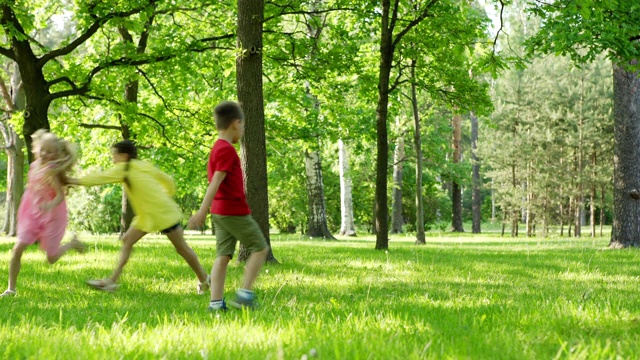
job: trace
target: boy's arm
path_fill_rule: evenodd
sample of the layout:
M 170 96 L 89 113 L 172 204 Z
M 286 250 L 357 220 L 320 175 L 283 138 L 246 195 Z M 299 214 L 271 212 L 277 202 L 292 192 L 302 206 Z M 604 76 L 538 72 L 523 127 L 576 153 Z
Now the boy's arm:
M 42 203 L 40 207 L 42 211 L 48 211 L 58 206 L 64 199 L 64 193 L 61 182 L 58 176 L 54 176 L 51 182 L 53 188 L 56 194 L 56 196 L 51 201 Z
M 201 228 L 204 224 L 205 219 L 209 209 L 218 190 L 220 185 L 226 176 L 226 172 L 222 171 L 216 171 L 214 174 L 208 187 L 204 198 L 198 211 L 198 212 L 189 219 L 187 227 L 193 229 Z

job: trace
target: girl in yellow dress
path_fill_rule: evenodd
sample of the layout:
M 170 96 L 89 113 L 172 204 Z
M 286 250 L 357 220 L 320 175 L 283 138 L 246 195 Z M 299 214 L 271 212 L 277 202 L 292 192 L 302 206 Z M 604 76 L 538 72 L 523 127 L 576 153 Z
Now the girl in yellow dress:
M 187 262 L 199 279 L 198 293 L 203 294 L 209 287 L 210 280 L 199 261 L 197 256 L 184 240 L 182 227 L 180 223 L 183 217 L 179 207 L 172 197 L 175 192 L 175 185 L 172 178 L 148 162 L 137 159 L 137 150 L 133 142 L 126 140 L 113 145 L 111 150 L 114 167 L 103 172 L 88 175 L 78 179 L 68 178 L 67 182 L 74 185 L 91 186 L 115 183 L 124 183 L 124 189 L 135 215 L 129 228 L 123 236 L 123 244 L 117 266 L 111 277 L 99 280 L 89 280 L 87 284 L 96 289 L 112 292 L 116 290 L 118 286 L 117 282 L 131 254 L 133 245 L 148 233 L 159 231 L 167 236 L 174 246 L 176 250 Z

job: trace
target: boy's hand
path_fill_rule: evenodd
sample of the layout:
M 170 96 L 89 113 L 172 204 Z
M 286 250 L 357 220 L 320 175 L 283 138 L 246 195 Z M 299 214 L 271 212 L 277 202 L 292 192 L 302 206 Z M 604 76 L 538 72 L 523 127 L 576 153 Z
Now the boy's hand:
M 203 211 L 199 210 L 198 212 L 189 219 L 187 226 L 188 229 L 199 229 L 203 227 L 206 217 L 206 211 Z

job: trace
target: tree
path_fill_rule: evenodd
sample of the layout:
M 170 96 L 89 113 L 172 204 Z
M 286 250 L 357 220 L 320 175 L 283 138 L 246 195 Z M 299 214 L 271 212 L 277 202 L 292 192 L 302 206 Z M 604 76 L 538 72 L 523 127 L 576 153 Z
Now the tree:
M 340 191 L 341 216 L 340 235 L 356 236 L 352 196 L 352 185 L 349 162 L 348 152 L 346 146 L 342 140 L 338 140 L 339 152 Z
M 245 128 L 245 134 L 241 142 L 242 152 L 242 163 L 248 202 L 254 216 L 270 246 L 269 227 L 269 217 L 267 183 L 266 147 L 264 117 L 264 108 L 262 74 L 262 60 L 263 46 L 262 39 L 264 8 L 264 2 L 260 0 L 238 0 L 238 14 L 237 27 L 239 55 L 237 59 L 236 69 L 238 100 L 242 104 L 246 119 Z M 270 250 L 267 261 L 272 262 L 277 261 Z M 245 250 L 239 257 L 245 259 L 249 256 Z
M 420 82 L 426 84 L 438 99 L 446 98 L 447 102 L 462 104 L 462 108 L 469 106 L 468 100 L 473 91 L 478 91 L 477 83 L 468 81 L 468 68 L 461 74 L 453 75 L 451 63 L 457 64 L 463 59 L 468 59 L 467 51 L 486 27 L 485 16 L 476 11 L 470 4 L 446 1 L 442 0 L 420 1 L 383 0 L 381 10 L 380 51 L 378 81 L 378 97 L 376 109 L 376 131 L 377 135 L 375 208 L 376 220 L 376 249 L 388 249 L 388 200 L 387 191 L 389 158 L 388 149 L 388 114 L 389 96 L 404 81 L 403 72 L 409 66 L 395 56 L 401 54 L 410 59 L 422 52 L 422 57 L 426 59 L 425 63 L 432 64 L 430 56 L 438 57 L 443 49 L 448 55 L 448 59 L 443 66 L 435 65 L 431 68 L 424 68 L 427 75 L 419 74 Z M 451 81 L 446 86 L 442 86 L 445 81 L 438 80 L 439 74 Z M 481 88 L 478 97 L 482 97 L 486 90 Z M 412 41 L 403 42 L 404 37 L 410 37 Z M 396 72 L 393 81 L 391 75 L 394 68 Z M 434 37 L 424 36 L 431 33 Z
M 471 133 L 472 179 L 472 233 L 481 233 L 481 203 L 482 205 L 481 191 L 480 164 L 477 155 L 478 127 L 478 118 L 472 111 L 470 115 L 471 125 Z
M 638 161 L 640 154 L 640 114 L 637 110 L 640 106 L 640 97 L 636 90 L 640 85 L 640 79 L 637 73 L 640 57 L 640 13 L 635 10 L 638 4 L 634 1 L 575 2 L 566 0 L 549 3 L 528 1 L 530 11 L 544 19 L 540 31 L 527 42 L 530 53 L 551 53 L 567 55 L 578 65 L 592 62 L 599 54 L 604 53 L 613 61 L 614 119 L 614 216 L 610 247 L 621 248 L 632 246 L 640 246 L 640 215 L 637 204 L 629 195 L 632 190 L 640 187 L 640 165 Z
M 464 232 L 462 214 L 462 191 L 460 181 L 454 178 L 451 183 L 452 185 L 451 189 L 452 197 L 452 232 Z M 452 121 L 453 134 L 452 141 L 452 146 L 453 152 L 452 161 L 454 165 L 460 163 L 462 151 L 461 146 L 461 123 L 462 117 L 458 114 L 454 114 Z

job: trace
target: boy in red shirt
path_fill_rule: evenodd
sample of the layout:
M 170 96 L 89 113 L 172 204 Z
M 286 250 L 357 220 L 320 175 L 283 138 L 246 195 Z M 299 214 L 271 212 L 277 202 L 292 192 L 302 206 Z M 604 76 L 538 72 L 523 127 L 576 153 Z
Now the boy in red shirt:
M 234 300 L 229 301 L 229 305 L 238 308 L 247 307 L 252 309 L 255 305 L 255 295 L 252 290 L 254 282 L 269 252 L 265 238 L 256 222 L 251 216 L 245 193 L 241 163 L 233 144 L 237 143 L 244 133 L 244 115 L 239 105 L 234 102 L 223 102 L 216 106 L 214 113 L 218 137 L 211 151 L 207 169 L 208 173 L 209 185 L 202 203 L 197 213 L 191 217 L 188 223 L 188 228 L 199 228 L 203 225 L 210 206 L 215 229 L 216 241 L 216 258 L 211 273 L 211 300 L 208 310 L 214 311 L 227 309 L 223 296 L 227 267 L 234 254 L 237 240 L 241 242 L 251 254 L 247 262 L 244 274 L 243 287 L 237 291 Z

